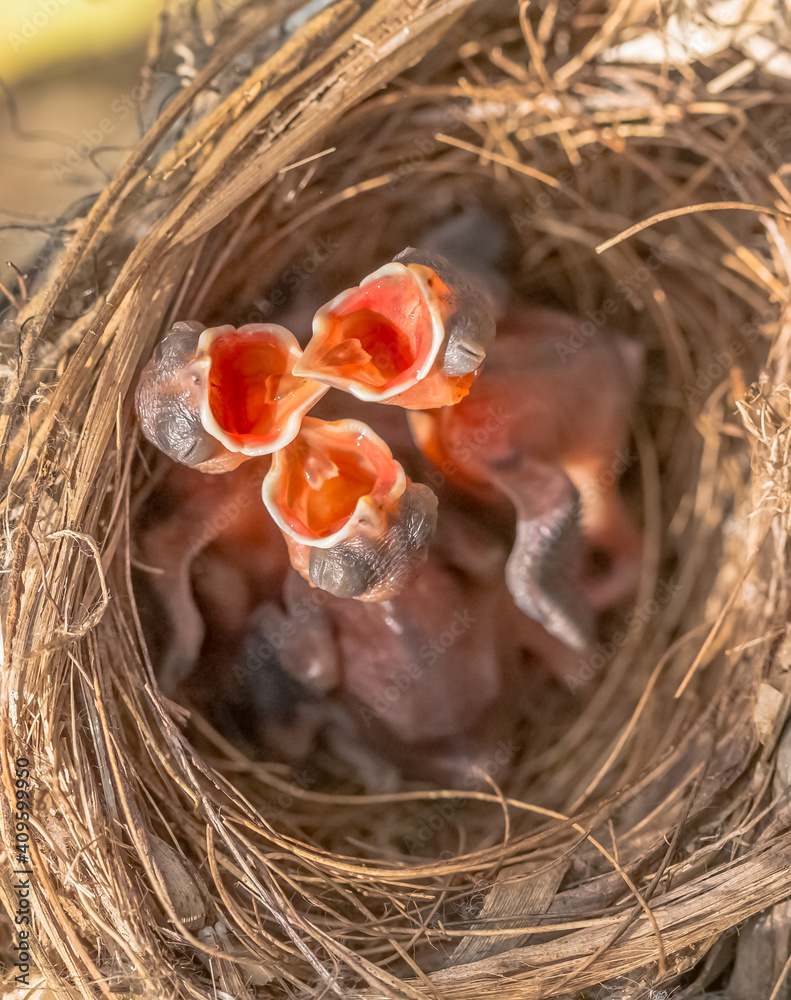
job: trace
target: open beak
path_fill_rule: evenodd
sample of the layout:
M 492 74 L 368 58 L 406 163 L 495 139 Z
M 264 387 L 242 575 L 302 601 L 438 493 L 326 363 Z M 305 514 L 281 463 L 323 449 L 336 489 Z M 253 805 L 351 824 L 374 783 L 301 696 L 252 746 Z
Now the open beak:
M 273 456 L 272 465 L 263 482 L 262 494 L 264 503 L 285 536 L 293 566 L 314 585 L 339 596 L 383 601 L 395 595 L 413 578 L 425 558 L 425 547 L 436 526 L 436 498 L 426 486 L 411 483 L 383 440 L 364 423 L 350 419 L 328 422 L 306 417 L 296 438 Z
M 204 472 L 219 473 L 231 470 L 250 457 L 269 454 L 294 439 L 304 415 L 327 390 L 327 386 L 291 374 L 301 352 L 294 336 L 284 328 L 270 324 L 253 324 L 237 329 L 229 325 L 205 330 L 201 324 L 191 321 L 174 324 L 141 374 L 136 393 L 136 407 L 143 434 L 172 459 Z
M 200 398 L 200 413 L 203 427 L 230 451 L 239 452 L 249 457 L 269 454 L 283 447 L 295 438 L 305 413 L 324 395 L 328 387 L 317 382 L 294 375 L 293 370 L 302 353 L 295 337 L 286 328 L 273 324 L 251 324 L 238 329 L 228 326 L 205 330 L 200 337 L 194 369 L 203 374 L 205 389 Z
M 453 405 L 467 394 L 494 336 L 494 316 L 488 300 L 438 255 L 408 248 L 395 259 L 367 276 L 360 285 L 342 292 L 319 310 L 314 317 L 312 338 L 294 369 L 294 373 L 340 388 L 366 401 L 396 404 L 410 409 Z

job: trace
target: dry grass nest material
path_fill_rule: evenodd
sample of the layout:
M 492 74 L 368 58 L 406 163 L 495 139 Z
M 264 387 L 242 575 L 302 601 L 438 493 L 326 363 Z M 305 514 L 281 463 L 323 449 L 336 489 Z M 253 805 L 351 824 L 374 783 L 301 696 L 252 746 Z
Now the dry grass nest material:
M 34 777 L 31 858 L 36 963 L 57 997 L 220 997 L 317 996 L 492 998 L 703 996 L 710 989 L 733 1000 L 780 997 L 791 924 L 790 753 L 783 731 L 790 704 L 787 564 L 790 498 L 791 389 L 788 384 L 791 202 L 784 163 L 791 133 L 791 83 L 755 62 L 786 30 L 766 5 L 744 5 L 737 32 L 691 7 L 650 3 L 522 5 L 461 0 L 339 1 L 286 33 L 272 31 L 299 5 L 287 2 L 237 5 L 220 24 L 198 26 L 185 10 L 160 21 L 145 77 L 156 87 L 179 41 L 193 52 L 196 68 L 92 206 L 61 227 L 59 251 L 35 293 L 5 323 L 19 347 L 3 389 L 4 664 L 0 738 L 4 789 L 0 894 L 14 914 L 14 760 L 26 755 Z M 334 286 L 353 281 L 357 262 L 406 245 L 415 226 L 472 196 L 494 202 L 510 217 L 523 246 L 519 277 L 527 294 L 590 317 L 589 333 L 597 335 L 602 310 L 646 346 L 648 377 L 633 435 L 644 501 L 645 556 L 640 595 L 621 643 L 585 668 L 550 737 L 519 761 L 505 793 L 485 781 L 464 792 L 415 791 L 376 797 L 319 793 L 278 768 L 253 763 L 209 733 L 200 752 L 183 736 L 177 708 L 160 698 L 141 640 L 130 585 L 130 497 L 146 475 L 128 391 L 157 339 L 175 318 L 259 320 L 253 305 L 330 232 L 340 243 L 332 262 Z M 662 46 L 680 27 L 708 39 L 706 52 Z M 601 252 L 599 245 L 660 213 L 668 214 Z M 613 49 L 636 38 L 643 47 L 639 65 Z M 437 832 L 409 855 L 402 845 L 423 827 Z

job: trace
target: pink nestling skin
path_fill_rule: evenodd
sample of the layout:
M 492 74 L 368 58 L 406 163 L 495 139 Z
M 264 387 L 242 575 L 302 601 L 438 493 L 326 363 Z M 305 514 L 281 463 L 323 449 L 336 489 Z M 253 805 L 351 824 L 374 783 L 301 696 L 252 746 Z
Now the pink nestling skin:
M 462 789 L 485 781 L 485 774 L 502 780 L 521 749 L 509 739 L 534 704 L 543 683 L 572 672 L 578 656 L 514 607 L 504 581 L 507 545 L 475 520 L 452 509 L 441 519 L 424 568 L 410 586 L 387 603 L 363 603 L 322 595 L 320 618 L 314 615 L 285 646 L 283 664 L 309 686 L 325 693 L 332 703 L 345 707 L 350 723 L 335 751 L 353 761 L 365 746 L 406 775 Z M 311 593 L 306 582 L 295 578 L 290 584 L 291 602 L 297 607 L 310 607 Z M 388 773 L 381 771 L 379 791 Z
M 515 604 L 572 648 L 583 649 L 589 639 L 593 612 L 622 601 L 633 593 L 640 571 L 641 537 L 633 515 L 626 509 L 618 488 L 619 476 L 632 461 L 627 454 L 630 420 L 641 375 L 641 350 L 617 332 L 604 329 L 588 339 L 579 334 L 580 322 L 572 316 L 546 309 L 512 306 L 498 325 L 497 339 L 474 391 L 457 406 L 409 415 L 416 442 L 445 475 L 488 501 L 504 493 L 517 510 L 517 538 L 505 573 Z M 605 572 L 586 573 L 585 553 L 594 547 L 610 565 Z
M 469 787 L 469 775 L 503 777 L 517 751 L 509 737 L 534 702 L 541 679 L 571 672 L 578 659 L 563 644 L 514 607 L 504 581 L 508 542 L 486 521 L 449 507 L 444 511 L 420 574 L 401 594 L 384 603 L 347 600 L 313 587 L 290 568 L 282 535 L 261 504 L 261 482 L 271 460 L 258 457 L 226 475 L 206 476 L 173 463 L 135 517 L 135 557 L 142 618 L 165 633 L 151 650 L 163 694 L 198 706 L 222 724 L 225 701 L 238 705 L 254 752 L 301 767 L 315 753 L 317 741 L 347 763 L 363 786 L 374 792 L 394 786 L 396 773 L 456 787 Z M 389 439 L 401 436 L 402 411 L 388 407 L 394 426 L 376 425 Z M 283 696 L 283 675 L 299 684 L 302 694 Z
M 261 484 L 271 459 L 256 457 L 228 474 L 208 476 L 174 463 L 162 463 L 150 494 L 141 498 L 135 517 L 135 595 L 160 690 L 167 698 L 200 710 L 226 736 L 254 755 L 304 768 L 320 739 L 337 742 L 342 756 L 359 745 L 344 734 L 353 724 L 337 706 L 319 696 L 335 684 L 334 655 L 321 612 L 321 602 L 313 599 L 298 604 L 284 596 L 284 583 L 292 573 L 282 536 L 261 502 Z M 355 761 L 360 763 L 364 784 L 373 765 L 362 750 L 356 750 Z
M 161 481 L 155 483 L 151 498 L 141 504 L 135 519 L 135 561 L 145 594 L 163 638 L 159 652 L 158 677 L 163 692 L 172 697 L 195 666 L 207 630 L 218 626 L 229 634 L 243 630 L 249 615 L 265 593 L 278 594 L 288 566 L 288 555 L 279 533 L 260 501 L 261 484 L 271 461 L 268 457 L 253 459 L 229 473 L 209 476 L 177 464 L 169 464 Z

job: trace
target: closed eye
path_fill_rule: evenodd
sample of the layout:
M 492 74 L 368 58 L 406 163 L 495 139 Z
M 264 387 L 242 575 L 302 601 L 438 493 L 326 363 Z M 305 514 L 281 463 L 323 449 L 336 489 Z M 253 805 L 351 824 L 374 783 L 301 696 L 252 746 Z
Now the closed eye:
M 195 439 L 189 448 L 184 455 L 184 461 L 188 463 L 190 459 L 194 457 L 198 449 L 199 441 L 198 439 Z
M 181 459 L 182 463 L 193 466 L 197 466 L 211 458 L 214 448 L 214 442 L 207 434 L 199 434 L 193 441 Z
M 479 344 L 464 340 L 460 341 L 458 346 L 461 352 L 472 358 L 482 361 L 485 359 L 485 352 Z

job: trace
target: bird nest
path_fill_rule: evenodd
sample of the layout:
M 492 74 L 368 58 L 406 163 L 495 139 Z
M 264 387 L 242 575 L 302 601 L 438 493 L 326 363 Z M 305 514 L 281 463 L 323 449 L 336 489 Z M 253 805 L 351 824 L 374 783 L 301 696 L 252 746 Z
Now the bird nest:
M 783 25 L 768 4 L 741 4 L 737 13 L 672 4 L 521 3 L 467 0 L 339 1 L 310 16 L 285 2 L 218 5 L 222 18 L 198 21 L 185 9 L 160 20 L 143 77 L 159 115 L 104 190 L 60 223 L 31 299 L 21 287 L 2 328 L 14 350 L 3 387 L 4 654 L 0 724 L 4 785 L 0 876 L 7 989 L 41 984 L 41 997 L 253 997 L 288 996 L 567 998 L 780 997 L 789 967 L 790 748 L 782 733 L 789 706 L 788 556 L 790 403 L 788 321 L 791 199 L 785 181 L 791 119 Z M 269 321 L 285 288 L 326 272 L 330 290 L 352 284 L 375 263 L 414 241 L 415 231 L 472 198 L 503 214 L 520 242 L 519 280 L 525 295 L 579 315 L 583 339 L 612 323 L 645 346 L 646 376 L 626 465 L 644 510 L 643 571 L 634 608 L 552 699 L 502 788 L 483 775 L 461 792 L 414 785 L 380 796 L 314 786 L 283 768 L 249 758 L 159 693 L 132 591 L 131 505 L 151 474 L 133 414 L 131 390 L 156 341 L 176 318 L 235 323 Z

